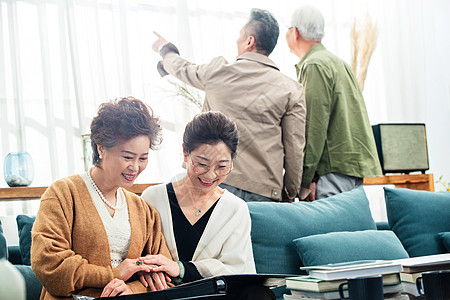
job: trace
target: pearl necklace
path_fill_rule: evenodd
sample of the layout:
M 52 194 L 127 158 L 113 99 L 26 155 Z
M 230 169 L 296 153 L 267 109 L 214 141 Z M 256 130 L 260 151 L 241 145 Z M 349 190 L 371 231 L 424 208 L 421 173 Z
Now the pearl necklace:
M 93 180 L 90 174 L 90 171 L 88 171 L 87 174 L 89 180 L 92 185 L 96 191 L 99 196 L 106 205 L 113 210 L 119 210 L 123 208 L 125 203 L 124 201 L 122 202 L 120 206 L 115 206 L 110 203 L 105 197 Z M 118 198 L 117 201 L 119 200 Z

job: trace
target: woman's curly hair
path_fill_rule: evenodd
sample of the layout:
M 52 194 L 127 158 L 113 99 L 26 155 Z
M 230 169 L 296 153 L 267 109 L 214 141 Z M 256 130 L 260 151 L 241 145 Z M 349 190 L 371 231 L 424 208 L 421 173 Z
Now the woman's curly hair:
M 96 145 L 101 145 L 108 149 L 113 147 L 120 142 L 124 142 L 141 135 L 148 136 L 150 140 L 150 149 L 154 149 L 162 142 L 160 122 L 158 118 L 153 115 L 153 110 L 146 104 L 139 100 L 131 97 L 119 98 L 112 101 L 101 104 L 99 108 L 97 116 L 92 120 L 90 128 L 91 130 L 91 142 L 93 153 L 93 164 L 97 166 L 100 159 Z

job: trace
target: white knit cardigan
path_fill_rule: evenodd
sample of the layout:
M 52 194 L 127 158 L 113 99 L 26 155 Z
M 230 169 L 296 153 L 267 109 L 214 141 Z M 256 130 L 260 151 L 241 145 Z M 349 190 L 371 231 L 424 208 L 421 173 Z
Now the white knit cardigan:
M 192 262 L 203 277 L 209 277 L 228 274 L 251 274 L 256 273 L 252 249 L 250 233 L 251 229 L 251 220 L 247 204 L 241 199 L 226 190 L 225 191 L 213 211 L 198 244 L 193 256 Z M 179 260 L 173 229 L 172 218 L 167 190 L 165 184 L 148 187 L 142 194 L 143 199 L 157 209 L 160 215 L 163 233 L 168 247 L 174 260 Z

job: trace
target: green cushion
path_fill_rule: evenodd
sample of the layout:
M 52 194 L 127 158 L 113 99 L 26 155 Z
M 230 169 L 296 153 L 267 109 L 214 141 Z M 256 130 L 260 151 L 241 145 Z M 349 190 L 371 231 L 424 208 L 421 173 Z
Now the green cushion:
M 304 237 L 296 239 L 292 242 L 296 245 L 299 257 L 305 266 L 319 265 L 360 260 L 390 260 L 394 259 L 409 258 L 408 254 L 395 234 L 391 231 L 365 230 L 367 231 L 343 232 L 335 232 Z
M 0 259 L 8 259 L 8 251 L 7 242 L 3 232 L 2 223 L 0 219 Z
M 449 251 L 450 253 L 450 232 L 441 232 L 443 233 L 439 233 L 438 236 L 439 238 L 442 242 L 448 253 Z
M 324 199 L 311 202 L 279 203 L 271 202 L 249 202 L 248 205 L 252 220 L 251 238 L 257 273 L 302 274 L 299 268 L 302 264 L 291 240 L 301 237 L 324 233 L 342 231 L 376 230 L 376 226 L 371 214 L 368 200 L 362 187 Z
M 22 263 L 25 265 L 31 265 L 30 257 L 31 241 L 31 230 L 35 219 L 34 215 L 33 217 L 25 215 L 19 215 L 16 217 L 17 227 L 18 225 L 19 245 L 22 258 Z
M 430 255 L 443 253 L 447 252 L 437 235 L 438 233 L 450 231 L 450 192 L 432 192 L 398 188 L 388 188 L 384 187 L 387 213 L 388 220 L 390 227 L 396 234 L 411 257 Z

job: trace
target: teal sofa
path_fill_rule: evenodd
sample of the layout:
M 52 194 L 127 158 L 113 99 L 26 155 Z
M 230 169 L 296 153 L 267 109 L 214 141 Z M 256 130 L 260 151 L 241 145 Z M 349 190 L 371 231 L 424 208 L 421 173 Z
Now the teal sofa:
M 304 274 L 299 267 L 319 264 L 368 259 L 393 259 L 449 252 L 450 236 L 450 192 L 435 193 L 403 189 L 393 189 L 385 188 L 386 205 L 388 217 L 388 223 L 375 223 L 371 215 L 369 202 L 362 187 L 349 192 L 313 202 L 279 203 L 257 202 L 248 203 L 252 221 L 252 243 L 257 273 Z M 33 217 L 21 215 L 17 217 L 19 233 L 19 246 L 9 246 L 5 251 L 6 242 L 2 242 L 2 231 L 0 222 L 0 255 L 6 256 L 21 272 L 26 277 L 27 289 L 27 300 L 39 299 L 41 286 L 29 265 L 29 251 L 31 243 L 30 231 L 34 221 Z M 285 291 L 279 288 L 276 293 L 279 299 Z
M 435 193 L 423 191 L 384 188 L 388 222 L 375 223 L 371 215 L 369 203 L 363 187 L 325 199 L 312 202 L 276 203 L 253 202 L 248 204 L 252 220 L 252 243 L 257 273 L 305 274 L 299 267 L 357 260 L 374 259 L 396 259 L 449 252 L 450 220 L 450 192 Z M 279 289 L 276 297 L 280 298 L 285 291 Z
M 31 268 L 30 261 L 31 231 L 31 230 L 35 217 L 31 217 L 24 215 L 19 215 L 16 219 L 18 227 L 19 239 L 19 245 L 6 245 L 6 240 L 4 236 L 1 221 L 0 222 L 0 259 L 8 259 L 19 271 L 25 280 L 26 294 L 26 300 L 35 300 L 39 299 L 42 287 L 42 285 L 33 272 Z M 5 243 L 1 243 L 4 239 Z

